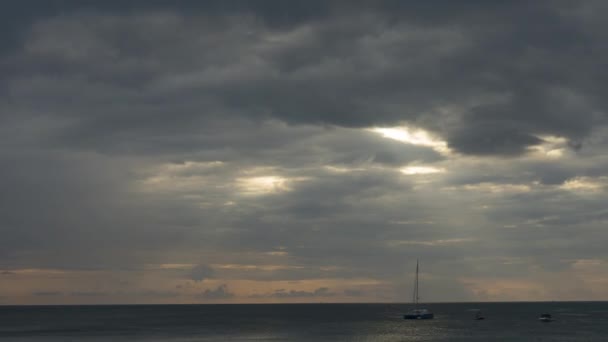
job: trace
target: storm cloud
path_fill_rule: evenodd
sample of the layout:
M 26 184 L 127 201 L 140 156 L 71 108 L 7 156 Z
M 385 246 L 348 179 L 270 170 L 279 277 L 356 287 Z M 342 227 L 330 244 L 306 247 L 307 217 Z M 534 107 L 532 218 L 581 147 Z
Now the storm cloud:
M 606 75 L 606 5 L 600 1 L 435 1 L 430 2 L 268 1 L 95 2 L 91 1 L 8 1 L 1 18 L 0 69 L 0 269 L 3 279 L 0 296 L 16 303 L 50 303 L 70 296 L 45 296 L 41 293 L 99 294 L 108 302 L 303 301 L 326 297 L 339 301 L 396 301 L 407 299 L 415 259 L 422 260 L 424 281 L 432 293 L 422 294 L 429 300 L 603 299 L 608 278 L 605 228 L 608 181 Z

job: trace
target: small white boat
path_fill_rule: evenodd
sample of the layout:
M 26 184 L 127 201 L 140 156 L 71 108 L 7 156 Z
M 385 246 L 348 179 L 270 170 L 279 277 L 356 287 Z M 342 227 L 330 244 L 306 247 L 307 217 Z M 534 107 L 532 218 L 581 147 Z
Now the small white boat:
M 414 309 L 406 313 L 403 317 L 405 319 L 434 319 L 434 314 L 430 311 L 426 309 L 418 309 L 419 296 L 418 289 L 419 289 L 418 284 L 419 265 L 417 259 L 416 272 L 414 289 L 413 300 L 415 305 Z
M 538 319 L 542 322 L 549 322 L 553 321 L 551 314 L 545 313 L 544 313 L 540 315 Z

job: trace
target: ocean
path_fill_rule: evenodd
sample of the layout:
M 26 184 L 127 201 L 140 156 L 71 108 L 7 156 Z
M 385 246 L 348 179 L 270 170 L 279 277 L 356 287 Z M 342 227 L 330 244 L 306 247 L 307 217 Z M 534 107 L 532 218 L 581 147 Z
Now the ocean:
M 526 302 L 522 303 L 464 303 L 430 304 L 423 306 L 435 312 L 435 320 L 404 320 L 401 315 L 412 307 L 407 304 L 283 304 L 261 305 L 127 305 L 85 306 L 0 306 L 0 341 L 165 341 L 169 342 L 214 341 L 463 341 L 608 341 L 608 302 Z M 551 313 L 555 321 L 548 323 L 538 322 L 538 315 L 546 312 Z M 478 321 L 473 319 L 475 309 L 482 310 L 486 320 Z

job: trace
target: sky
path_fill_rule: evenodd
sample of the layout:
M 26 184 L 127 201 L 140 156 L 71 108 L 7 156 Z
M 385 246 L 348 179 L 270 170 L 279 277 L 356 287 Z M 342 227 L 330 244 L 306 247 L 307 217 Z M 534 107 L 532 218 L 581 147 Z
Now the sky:
M 58 1 L 9 0 L 0 15 L 0 304 L 411 302 L 416 259 L 420 259 L 420 299 L 427 302 L 487 301 L 608 300 L 608 108 L 607 91 L 608 30 L 606 1 L 237 1 Z

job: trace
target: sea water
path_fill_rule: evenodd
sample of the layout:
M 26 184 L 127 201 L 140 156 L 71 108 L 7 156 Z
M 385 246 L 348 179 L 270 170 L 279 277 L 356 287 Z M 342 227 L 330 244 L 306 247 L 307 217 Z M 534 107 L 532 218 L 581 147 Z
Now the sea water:
M 529 302 L 525 303 L 465 303 L 431 304 L 424 306 L 435 313 L 434 320 L 404 320 L 401 315 L 412 308 L 406 304 L 284 304 L 262 305 L 132 305 L 88 306 L 0 306 L 0 341 L 169 341 L 173 342 L 198 341 L 479 341 L 608 341 L 608 302 Z M 539 313 L 551 313 L 555 321 L 548 323 L 538 321 Z M 480 321 L 474 320 L 476 310 L 481 310 L 486 319 Z

